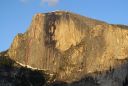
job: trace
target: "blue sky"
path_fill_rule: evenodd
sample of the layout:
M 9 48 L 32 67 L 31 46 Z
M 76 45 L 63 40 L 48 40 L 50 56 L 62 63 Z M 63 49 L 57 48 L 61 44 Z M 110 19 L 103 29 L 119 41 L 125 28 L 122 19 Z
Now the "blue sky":
M 9 48 L 13 40 L 17 33 L 21 33 L 25 32 L 28 28 L 31 22 L 33 15 L 35 15 L 37 13 L 43 13 L 52 11 L 57 10 L 63 10 L 70 11 L 75 13 L 93 18 L 115 24 L 123 24 L 128 25 L 128 0 L 0 0 L 0 52 Z

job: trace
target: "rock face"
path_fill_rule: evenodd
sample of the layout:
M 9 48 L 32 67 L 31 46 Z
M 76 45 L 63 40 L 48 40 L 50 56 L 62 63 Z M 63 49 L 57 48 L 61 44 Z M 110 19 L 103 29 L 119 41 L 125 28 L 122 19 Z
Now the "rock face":
M 46 72 L 39 70 L 41 71 L 37 70 L 33 70 L 29 68 L 24 67 L 18 64 L 13 60 L 11 59 L 6 55 L 4 54 L 6 53 L 0 53 L 0 86 L 43 86 L 47 84 L 47 81 L 51 80 L 50 79 L 49 75 L 45 73 Z
M 55 12 L 47 13 L 41 14 L 43 13 L 40 13 L 34 16 L 31 24 L 28 30 L 23 34 L 18 34 L 15 38 L 12 44 L 7 53 L 10 58 L 23 64 L 31 66 L 35 68 L 44 69 L 48 70 L 52 73 L 56 73 L 56 80 L 62 81 L 70 83 L 81 80 L 84 76 L 89 75 L 97 80 L 97 83 L 101 86 L 122 86 L 125 81 L 127 77 L 127 73 L 128 64 L 127 66 L 128 52 L 128 26 L 120 25 L 116 25 L 108 24 L 104 22 L 85 17 L 75 14 L 68 12 L 61 11 L 57 11 Z M 77 84 L 76 86 L 85 86 L 85 83 L 83 80 L 84 83 L 79 83 L 80 85 Z M 95 86 L 93 85 L 86 85 L 89 86 Z M 74 83 L 73 86 L 75 86 Z

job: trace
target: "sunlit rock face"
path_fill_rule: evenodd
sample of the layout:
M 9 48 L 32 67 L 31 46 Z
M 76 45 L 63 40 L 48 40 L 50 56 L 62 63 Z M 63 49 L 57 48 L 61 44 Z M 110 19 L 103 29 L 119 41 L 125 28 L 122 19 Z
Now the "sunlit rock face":
M 112 69 L 117 69 L 127 62 L 128 61 L 122 61 L 128 59 L 128 28 L 127 26 L 119 25 L 114 25 L 108 24 L 104 22 L 95 20 L 93 19 L 68 12 L 60 11 L 55 11 L 57 12 L 45 13 L 40 13 L 35 15 L 29 28 L 24 34 L 18 34 L 15 38 L 11 46 L 8 51 L 9 56 L 13 59 L 17 61 L 26 65 L 29 65 L 40 69 L 44 69 L 48 70 L 53 73 L 56 73 L 56 79 L 68 82 L 79 80 L 84 76 L 94 73 L 98 71 L 107 71 L 111 68 Z M 127 70 L 126 69 L 125 71 L 125 76 L 127 72 Z M 120 74 L 123 74 L 124 72 L 120 72 Z M 103 84 L 104 81 L 99 82 Z M 119 77 L 118 73 L 116 76 Z M 99 79 L 97 80 L 101 80 L 101 78 Z M 109 86 L 113 86 L 115 85 L 111 85 Z M 108 85 L 103 85 L 106 86 Z

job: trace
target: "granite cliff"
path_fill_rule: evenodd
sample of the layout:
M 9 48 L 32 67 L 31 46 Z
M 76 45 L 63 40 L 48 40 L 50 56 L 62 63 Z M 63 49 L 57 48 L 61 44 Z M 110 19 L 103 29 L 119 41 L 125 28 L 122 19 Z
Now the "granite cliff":
M 31 24 L 28 30 L 24 33 L 23 34 L 19 34 L 15 37 L 13 42 L 11 46 L 6 53 L 7 56 L 20 64 L 22 64 L 32 68 L 37 68 L 37 70 L 45 70 L 49 71 L 49 73 L 57 75 L 54 78 L 54 79 L 50 85 L 53 86 L 58 86 L 58 85 L 62 86 L 62 84 L 65 86 L 101 86 L 125 86 L 127 85 L 128 71 L 128 35 L 128 26 L 123 25 L 119 25 L 109 24 L 105 22 L 78 15 L 73 13 L 62 11 L 55 11 L 57 12 L 43 13 L 39 13 L 34 16 Z

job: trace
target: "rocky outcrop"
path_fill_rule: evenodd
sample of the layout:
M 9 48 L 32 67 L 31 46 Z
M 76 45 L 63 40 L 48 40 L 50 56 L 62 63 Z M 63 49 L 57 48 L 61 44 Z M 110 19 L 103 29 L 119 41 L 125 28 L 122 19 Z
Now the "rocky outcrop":
M 69 12 L 59 11 L 55 11 L 57 12 L 45 13 L 40 13 L 35 15 L 29 28 L 24 34 L 18 34 L 15 38 L 12 44 L 7 53 L 10 58 L 16 61 L 25 65 L 28 65 L 32 67 L 40 69 L 44 69 L 56 74 L 56 81 L 63 81 L 67 83 L 73 83 L 73 86 L 75 86 L 73 82 L 77 81 L 81 82 L 80 80 L 86 76 L 90 75 L 89 77 L 93 78 L 91 81 L 93 80 L 95 84 L 94 78 L 96 81 L 96 83 L 100 85 L 101 86 L 122 86 L 126 79 L 127 75 L 127 71 L 128 47 L 128 26 L 122 25 L 116 25 L 108 24 L 104 22 L 85 17 L 75 14 Z M 85 85 L 81 85 L 79 86 L 83 86 Z M 82 81 L 85 83 L 83 80 Z M 108 83 L 110 84 L 105 84 Z

